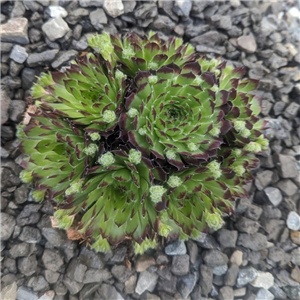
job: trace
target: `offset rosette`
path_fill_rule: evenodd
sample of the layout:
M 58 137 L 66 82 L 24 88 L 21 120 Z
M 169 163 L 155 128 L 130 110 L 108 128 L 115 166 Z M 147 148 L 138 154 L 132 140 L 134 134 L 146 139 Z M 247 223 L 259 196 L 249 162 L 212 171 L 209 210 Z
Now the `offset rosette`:
M 113 70 L 110 63 L 104 61 L 101 57 L 97 57 L 92 54 L 79 58 L 77 63 L 73 62 L 66 72 L 54 72 L 47 74 L 43 74 L 32 90 L 33 99 L 39 99 L 42 101 L 36 102 L 40 108 L 57 116 L 70 119 L 73 124 L 85 126 L 85 132 L 109 132 L 113 130 L 117 123 L 118 115 L 121 110 L 124 90 L 126 86 L 125 80 L 127 76 L 118 70 Z
M 20 175 L 28 181 L 34 178 L 36 190 L 32 193 L 35 199 L 42 200 L 46 194 L 52 199 L 61 202 L 66 194 L 73 190 L 76 191 L 90 167 L 94 165 L 98 154 L 102 151 L 104 138 L 113 134 L 117 125 L 118 115 L 122 107 L 123 94 L 125 86 L 125 76 L 120 76 L 121 72 L 112 70 L 110 65 L 94 55 L 90 55 L 79 59 L 77 63 L 73 63 L 65 72 L 55 72 L 47 74 L 43 74 L 33 88 L 32 93 L 34 99 L 38 99 L 35 104 L 39 107 L 36 114 L 31 114 L 31 123 L 27 126 L 20 126 L 18 132 L 22 151 L 31 156 L 24 159 L 22 166 L 27 169 Z
M 260 99 L 250 93 L 257 88 L 259 81 L 254 79 L 241 79 L 245 74 L 245 67 L 240 67 L 233 69 L 232 67 L 226 66 L 222 71 L 219 78 L 220 84 L 220 88 L 230 92 L 228 98 L 228 107 L 223 109 L 226 111 L 226 120 L 230 121 L 231 129 L 226 136 L 226 140 L 229 146 L 240 147 L 246 153 L 257 153 L 267 149 L 268 147 L 268 142 L 261 131 L 265 129 L 266 122 L 258 117 L 261 110 L 261 106 Z
M 133 77 L 141 70 L 157 70 L 163 66 L 171 63 L 175 63 L 180 67 L 189 61 L 193 61 L 199 54 L 195 53 L 194 48 L 189 44 L 183 44 L 183 39 L 172 37 L 165 41 L 161 39 L 157 33 L 151 32 L 143 38 L 142 38 L 133 32 L 125 34 L 121 39 L 120 35 L 115 36 L 104 33 L 101 35 L 96 35 L 89 39 L 89 44 L 95 51 L 99 53 L 107 60 L 113 63 L 121 63 L 121 68 L 124 73 Z
M 55 214 L 59 222 L 63 224 L 65 215 L 81 215 L 81 219 L 75 229 L 82 233 L 85 237 L 92 237 L 95 241 L 92 246 L 99 251 L 105 251 L 109 250 L 109 244 L 116 245 L 123 241 L 127 237 L 132 239 L 140 244 L 147 239 L 153 240 L 155 236 L 155 231 L 153 231 L 153 226 L 156 216 L 156 210 L 148 195 L 154 175 L 151 170 L 153 168 L 150 161 L 142 157 L 139 151 L 132 149 L 128 152 L 123 150 L 115 150 L 111 152 L 100 153 L 96 165 L 88 169 L 86 176 L 81 182 L 80 189 L 68 194 L 61 208 Z
M 208 72 L 201 73 L 201 65 L 197 62 L 183 64 L 182 69 L 173 63 L 159 69 L 154 76 L 148 71 L 140 71 L 135 78 L 134 82 L 136 86 L 125 100 L 125 108 L 127 112 L 122 114 L 120 120 L 120 126 L 131 143 L 147 157 L 151 153 L 158 159 L 166 159 L 179 169 L 189 162 L 196 164 L 215 156 L 222 143 L 222 135 L 226 134 L 231 127 L 229 122 L 224 119 L 225 114 L 222 108 L 227 102 L 229 93 L 224 90 L 216 93 L 217 78 L 214 73 Z

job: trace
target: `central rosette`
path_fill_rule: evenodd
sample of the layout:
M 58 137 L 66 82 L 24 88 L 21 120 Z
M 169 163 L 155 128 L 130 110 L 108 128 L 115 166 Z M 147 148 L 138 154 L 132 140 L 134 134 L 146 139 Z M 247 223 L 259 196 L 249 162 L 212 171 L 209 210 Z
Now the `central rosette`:
M 127 137 L 132 144 L 148 157 L 152 154 L 157 158 L 165 160 L 180 169 L 187 163 L 193 163 L 193 158 L 207 160 L 215 155 L 222 142 L 220 136 L 226 132 L 228 125 L 224 118 L 222 107 L 227 101 L 226 94 L 218 91 L 216 75 L 209 72 L 201 73 L 200 65 L 196 62 L 186 63 L 181 70 L 176 64 L 170 64 L 159 69 L 154 75 L 147 71 L 139 71 L 125 101 L 126 112 L 121 115 L 120 122 L 123 135 Z

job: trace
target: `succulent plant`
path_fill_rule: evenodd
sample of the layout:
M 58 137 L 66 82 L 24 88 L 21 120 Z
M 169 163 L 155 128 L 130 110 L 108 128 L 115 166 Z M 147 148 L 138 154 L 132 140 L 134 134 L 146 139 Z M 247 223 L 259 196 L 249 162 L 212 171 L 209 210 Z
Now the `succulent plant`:
M 226 66 L 226 62 L 206 59 L 195 52 L 191 45 L 183 44 L 182 39 L 172 38 L 164 41 L 152 32 L 143 38 L 132 32 L 122 37 L 105 34 L 92 36 L 88 43 L 95 51 L 77 59 L 65 72 L 54 72 L 42 75 L 32 89 L 32 95 L 38 108 L 37 114 L 31 114 L 31 124 L 19 126 L 20 147 L 27 156 L 23 161 L 21 177 L 24 182 L 33 182 L 32 197 L 38 201 L 45 199 L 54 202 L 57 208 L 55 215 L 59 226 L 64 229 L 72 227 L 81 233 L 83 237 L 93 239 L 92 247 L 99 251 L 109 251 L 111 245 L 117 245 L 126 239 L 132 239 L 137 254 L 155 246 L 159 235 L 170 239 L 196 237 L 209 228 L 216 230 L 222 226 L 222 218 L 233 211 L 233 200 L 247 194 L 242 186 L 252 179 L 250 171 L 259 164 L 254 155 L 268 148 L 268 143 L 261 132 L 265 124 L 259 119 L 260 103 L 252 92 L 257 87 L 258 81 L 250 79 L 242 79 L 246 69 Z

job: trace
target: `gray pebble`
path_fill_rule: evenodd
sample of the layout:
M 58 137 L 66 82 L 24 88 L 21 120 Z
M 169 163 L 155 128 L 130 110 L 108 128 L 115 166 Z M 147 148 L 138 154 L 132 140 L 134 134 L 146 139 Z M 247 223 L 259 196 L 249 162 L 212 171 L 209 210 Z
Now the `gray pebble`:
M 97 290 L 96 295 L 102 296 L 101 297 L 101 299 L 108 300 L 112 299 L 119 300 L 124 300 L 124 299 L 121 294 L 117 291 L 115 287 L 109 284 L 103 283 L 99 289 Z
M 237 287 L 241 287 L 246 285 L 254 280 L 258 275 L 257 270 L 252 267 L 247 267 L 249 268 L 240 269 L 239 273 L 238 274 L 237 283 Z
M 239 268 L 237 264 L 233 263 L 232 263 L 225 276 L 224 281 L 225 285 L 228 286 L 235 286 L 236 282 L 239 272 Z
M 32 255 L 28 257 L 26 257 L 18 258 L 18 268 L 20 272 L 26 276 L 30 276 L 36 273 L 38 264 L 36 257 L 36 255 Z
M 23 227 L 22 231 L 19 237 L 20 240 L 27 243 L 36 243 L 40 242 L 41 238 L 41 234 L 39 230 L 39 229 L 32 227 L 28 226 L 24 226 L 26 227 Z
M 268 244 L 266 236 L 260 233 L 256 232 L 257 233 L 251 234 L 243 233 L 239 234 L 237 245 L 244 246 L 242 247 L 248 248 L 255 251 L 258 251 L 266 248 Z
M 30 250 L 30 245 L 27 243 L 20 243 L 13 245 L 13 247 L 9 250 L 9 254 L 14 258 L 23 257 L 28 255 Z
M 158 275 L 155 273 L 151 273 L 146 270 L 146 271 L 141 272 L 138 278 L 137 284 L 136 287 L 135 292 L 140 295 L 146 291 L 147 290 L 151 292 L 152 291 L 153 291 L 157 283 L 158 279 Z
M 274 299 L 274 295 L 270 292 L 267 290 L 263 288 L 259 289 L 256 295 L 256 296 L 255 300 L 262 300 L 260 299 L 268 300 L 272 300 Z
M 228 263 L 228 259 L 227 255 L 217 250 L 212 250 L 208 251 L 205 251 L 203 254 L 203 259 L 206 265 L 213 268 L 218 266 L 222 266 Z
M 19 100 L 13 100 L 11 104 L 11 108 L 10 117 L 11 120 L 18 123 L 19 122 L 22 120 L 26 105 L 25 101 Z
M 166 246 L 165 249 L 165 253 L 168 255 L 182 255 L 186 254 L 187 250 L 184 241 L 181 241 L 179 240 L 175 242 Z
M 70 279 L 69 277 L 65 276 L 63 280 L 63 283 L 70 293 L 72 295 L 74 295 L 81 291 L 82 287 L 83 289 L 84 284 Z
M 43 254 L 42 256 L 42 260 L 46 269 L 48 269 L 54 272 L 56 272 L 60 270 L 60 269 L 64 264 L 64 262 L 59 252 L 60 251 L 45 249 Z
M 1 121 L 1 125 L 7 122 L 9 118 L 9 111 L 11 103 L 12 102 L 7 92 L 6 91 L 1 89 Z
M 6 23 L 5 24 L 1 24 L 0 29 L 1 41 L 22 44 L 28 44 L 29 42 L 27 30 L 28 30 L 28 20 L 25 18 L 15 18 L 10 20 Z
M 10 58 L 16 62 L 21 64 L 25 62 L 28 56 L 28 54 L 26 50 L 27 49 L 23 47 L 18 45 L 15 45 L 12 49 L 12 50 L 10 54 Z
M 232 287 L 226 286 L 225 286 L 220 289 L 219 298 L 221 300 L 232 300 L 234 299 L 234 295 Z
M 67 270 L 67 276 L 72 280 L 74 280 L 78 282 L 82 282 L 84 278 L 87 268 L 88 267 L 81 263 L 81 261 L 77 258 L 73 258 L 69 264 Z
M 14 230 L 14 228 L 16 224 L 15 218 L 7 213 L 2 212 L 0 213 L 1 219 L 1 240 L 4 241 L 9 240 Z
M 42 27 L 42 30 L 43 32 L 50 41 L 54 41 L 58 39 L 63 37 L 70 29 L 67 23 L 60 17 L 53 19 L 51 19 L 45 23 Z
M 177 284 L 177 289 L 183 298 L 186 299 L 190 294 L 193 290 L 196 284 L 197 280 L 197 276 L 194 274 L 190 274 L 183 276 L 179 277 Z
M 106 16 L 104 10 L 99 8 L 99 9 L 96 10 L 91 12 L 89 16 L 91 23 L 97 31 L 98 30 L 102 28 L 102 26 L 101 24 L 107 24 L 108 21 Z
M 260 224 L 256 221 L 254 221 L 245 217 L 241 217 L 235 225 L 236 228 L 241 232 L 243 232 L 251 234 L 256 233 L 260 227 Z
M 30 288 L 24 286 L 20 286 L 17 291 L 17 299 L 20 300 L 29 300 L 27 299 L 34 300 L 38 300 L 38 298 L 39 298 L 37 293 L 32 291 Z
M 173 256 L 171 270 L 172 273 L 178 276 L 186 275 L 189 271 L 189 256 L 186 254 L 182 255 L 177 255 Z
M 206 296 L 211 292 L 213 279 L 213 269 L 203 264 L 203 265 L 200 266 L 200 285 L 202 293 L 202 294 Z
M 35 53 L 29 54 L 27 61 L 27 64 L 30 68 L 31 67 L 43 66 L 50 62 L 55 58 L 59 51 L 58 49 L 54 49 L 52 50 L 47 50 L 43 52 L 39 53 Z
M 282 195 L 279 189 L 272 187 L 268 187 L 264 189 L 264 191 L 267 196 L 269 200 L 274 206 L 278 206 L 281 203 L 282 199 Z
M 83 282 L 85 284 L 89 283 L 93 283 L 103 281 L 105 281 L 111 278 L 112 276 L 110 272 L 106 269 L 99 270 L 97 269 L 88 269 L 85 274 Z
M 234 230 L 221 229 L 218 233 L 218 240 L 220 244 L 223 248 L 234 248 L 236 245 L 237 238 L 238 234 L 238 232 Z

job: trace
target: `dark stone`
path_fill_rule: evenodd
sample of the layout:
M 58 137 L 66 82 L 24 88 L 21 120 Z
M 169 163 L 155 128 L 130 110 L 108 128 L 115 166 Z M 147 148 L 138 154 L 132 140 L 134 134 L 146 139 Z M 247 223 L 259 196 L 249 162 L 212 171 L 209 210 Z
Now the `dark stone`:
M 81 263 L 81 261 L 77 258 L 73 258 L 69 264 L 68 268 L 67 269 L 67 276 L 72 280 L 74 280 L 78 282 L 82 282 L 84 278 L 87 268 L 88 267 Z
M 125 283 L 129 277 L 133 274 L 133 270 L 128 269 L 126 266 L 122 265 L 114 265 L 112 269 L 111 270 L 112 275 L 119 281 L 123 283 Z
M 166 292 L 172 295 L 173 295 L 176 293 L 177 277 L 176 277 L 172 275 L 170 278 L 171 279 L 161 278 L 158 281 L 157 290 L 160 291 Z
M 236 242 L 238 234 L 238 232 L 233 230 L 221 229 L 218 233 L 218 240 L 222 247 L 225 248 L 233 248 L 236 246 Z
M 26 276 L 30 276 L 36 273 L 38 264 L 36 257 L 36 255 L 32 255 L 28 257 L 23 257 L 18 259 L 18 268 L 20 272 Z
M 228 259 L 227 255 L 217 250 L 209 250 L 211 251 L 207 251 L 203 252 L 203 259 L 206 265 L 212 268 L 219 266 L 225 265 L 228 263 Z
M 20 286 L 17 291 L 17 299 L 20 300 L 38 300 L 38 298 L 39 298 L 37 293 L 32 291 L 30 288 L 24 286 Z
M 257 232 L 260 226 L 258 222 L 252 220 L 245 217 L 241 217 L 238 221 L 239 222 L 236 222 L 235 226 L 240 232 L 244 232 L 247 233 L 252 234 Z
M 185 275 L 189 272 L 189 256 L 186 254 L 182 255 L 178 255 L 174 256 L 172 260 L 172 264 L 171 269 L 172 273 L 178 276 Z
M 112 258 L 110 260 L 111 263 L 119 263 L 123 262 L 127 251 L 127 247 L 123 246 L 121 246 L 114 250 L 114 252 Z
M 156 4 L 154 3 L 144 3 L 134 10 L 134 15 L 136 17 L 134 18 L 146 20 L 144 19 L 150 19 L 156 17 L 158 13 Z
M 196 284 L 197 278 L 195 274 L 189 274 L 178 278 L 177 289 L 183 298 L 186 299 L 190 294 L 193 290 Z
M 213 269 L 205 265 L 201 265 L 200 268 L 200 285 L 202 293 L 202 294 L 206 296 L 211 292 L 213 280 Z
M 2 212 L 0 213 L 1 219 L 1 240 L 4 241 L 9 240 L 14 230 L 14 228 L 16 224 L 15 218 L 7 213 Z
M 27 59 L 27 65 L 30 67 L 44 66 L 51 62 L 55 58 L 59 51 L 58 49 L 54 49 L 52 50 L 47 50 L 43 52 L 39 53 L 35 53 L 29 54 L 28 58 Z
M 33 291 L 36 292 L 43 292 L 49 290 L 49 285 L 48 283 L 43 276 L 39 275 L 39 276 L 31 278 L 28 283 L 28 287 L 33 288 Z
M 243 233 L 239 234 L 237 245 L 244 246 L 242 247 L 248 248 L 252 250 L 257 251 L 264 249 L 267 247 L 267 237 L 264 235 L 260 233 L 256 232 L 257 233 L 251 234 Z
M 48 269 L 54 272 L 56 272 L 60 270 L 60 269 L 64 264 L 64 262 L 59 252 L 60 251 L 45 249 L 43 254 L 42 256 L 42 260 L 46 269 Z
M 85 274 L 83 281 L 84 284 L 99 282 L 105 281 L 111 278 L 112 276 L 110 272 L 106 269 L 99 270 L 95 269 L 88 269 Z
M 228 270 L 225 276 L 224 281 L 225 285 L 230 286 L 235 286 L 237 278 L 239 271 L 239 267 L 234 263 L 233 263 Z
M 98 290 L 97 289 L 96 296 L 97 294 L 102 297 L 101 299 L 105 300 L 109 300 L 113 299 L 118 300 L 124 300 L 124 299 L 121 295 L 116 289 L 114 286 L 105 283 L 104 282 Z
M 204 45 L 208 47 L 214 47 L 221 44 L 224 40 L 225 39 L 223 35 L 216 31 L 209 31 L 201 35 L 195 37 L 190 40 L 190 44 L 191 43 L 194 45 Z
M 104 268 L 104 261 L 102 256 L 100 253 L 96 253 L 92 250 L 87 249 L 86 247 L 82 247 L 82 248 L 79 255 L 80 260 L 89 268 L 101 269 Z
M 23 257 L 28 255 L 30 251 L 30 245 L 27 243 L 20 243 L 13 245 L 11 249 L 9 251 L 10 256 L 12 256 L 14 258 Z
M 86 285 L 82 288 L 82 289 L 79 294 L 79 300 L 83 300 L 88 299 L 88 297 L 92 296 L 100 286 L 100 284 L 88 284 Z
M 172 32 L 176 25 L 169 17 L 163 15 L 159 15 L 154 21 L 151 25 L 151 28 L 156 30 L 160 30 L 166 33 Z
M 168 255 L 182 255 L 186 254 L 186 247 L 184 241 L 181 241 L 179 240 L 175 242 L 170 244 L 165 247 L 165 253 Z
M 9 114 L 10 108 L 12 102 L 8 94 L 5 90 L 1 90 L 1 125 L 7 122 L 9 118 Z
M 84 285 L 83 283 L 80 283 L 74 280 L 71 280 L 69 277 L 65 276 L 63 282 L 66 287 L 72 296 L 73 295 L 74 295 L 81 291 Z
M 33 69 L 28 68 L 24 68 L 22 71 L 21 77 L 22 81 L 22 88 L 25 90 L 30 89 L 35 81 L 36 81 L 35 75 L 35 70 Z
M 55 247 L 62 247 L 64 244 L 66 239 L 66 235 L 65 234 L 62 230 L 55 228 L 42 228 L 42 235 Z
M 27 243 L 36 243 L 40 242 L 41 238 L 41 234 L 39 230 L 39 229 L 32 227 L 28 226 L 24 226 L 26 227 L 23 227 L 22 231 L 19 237 L 20 240 Z
M 19 226 L 23 226 L 32 224 L 36 224 L 39 220 L 41 216 L 41 214 L 39 211 L 39 210 L 41 207 L 41 205 L 31 204 L 27 204 L 21 212 L 17 217 L 16 221 Z
M 62 51 L 57 55 L 56 59 L 52 62 L 51 66 L 54 68 L 57 68 L 63 65 L 69 61 L 73 59 L 77 56 L 78 52 L 75 50 L 71 50 L 67 51 Z
M 260 217 L 263 211 L 264 210 L 260 207 L 255 205 L 250 205 L 247 209 L 245 215 L 246 217 L 256 221 L 259 220 Z

